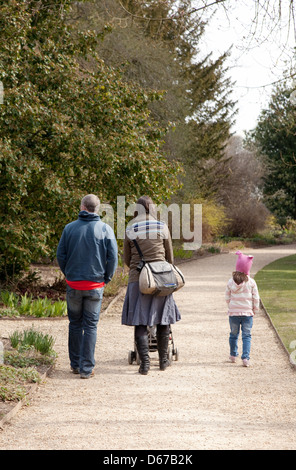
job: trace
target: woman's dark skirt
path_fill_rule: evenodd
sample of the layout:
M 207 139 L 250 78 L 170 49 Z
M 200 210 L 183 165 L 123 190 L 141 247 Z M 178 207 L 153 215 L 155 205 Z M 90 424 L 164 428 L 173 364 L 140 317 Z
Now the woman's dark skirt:
M 180 320 L 181 316 L 172 294 L 162 297 L 145 294 L 142 294 L 139 289 L 139 282 L 130 282 L 128 285 L 122 312 L 122 324 L 133 326 L 140 325 L 144 325 L 151 326 L 159 324 L 164 325 L 168 325 L 173 324 Z

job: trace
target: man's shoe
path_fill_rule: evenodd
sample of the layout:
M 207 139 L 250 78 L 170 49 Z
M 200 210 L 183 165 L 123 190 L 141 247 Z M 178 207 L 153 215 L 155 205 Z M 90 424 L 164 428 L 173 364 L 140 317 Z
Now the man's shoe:
M 94 376 L 94 371 L 93 371 L 89 374 L 80 374 L 80 377 L 83 379 L 88 379 Z
M 79 372 L 80 372 L 78 368 L 72 368 L 71 366 L 71 372 L 74 374 L 79 374 Z

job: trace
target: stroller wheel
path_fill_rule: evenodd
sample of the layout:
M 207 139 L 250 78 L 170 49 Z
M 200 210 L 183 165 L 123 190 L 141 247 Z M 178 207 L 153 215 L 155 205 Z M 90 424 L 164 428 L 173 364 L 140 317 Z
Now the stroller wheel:
M 133 363 L 136 359 L 136 355 L 134 351 L 129 351 L 128 356 L 128 362 L 129 364 L 133 364 Z
M 140 357 L 137 351 L 136 351 L 135 355 L 135 359 L 137 364 L 140 365 L 140 361 L 141 363 L 140 358 Z
M 173 351 L 173 355 L 175 356 L 175 361 L 178 361 L 179 357 L 178 349 L 176 347 Z
M 168 358 L 169 362 L 172 362 L 172 357 L 173 355 L 171 347 L 169 345 L 168 350 Z

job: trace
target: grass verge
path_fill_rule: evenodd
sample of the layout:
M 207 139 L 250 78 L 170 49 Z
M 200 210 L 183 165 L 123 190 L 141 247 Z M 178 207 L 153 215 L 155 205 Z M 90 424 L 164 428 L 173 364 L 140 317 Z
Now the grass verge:
M 275 261 L 266 266 L 255 275 L 255 279 L 257 283 L 261 299 L 280 337 L 288 352 L 292 352 L 295 348 L 296 330 L 296 255 L 292 255 Z

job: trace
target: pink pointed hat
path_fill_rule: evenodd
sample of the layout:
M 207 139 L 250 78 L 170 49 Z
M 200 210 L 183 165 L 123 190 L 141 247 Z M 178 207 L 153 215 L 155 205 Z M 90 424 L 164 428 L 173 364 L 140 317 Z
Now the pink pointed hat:
M 247 274 L 249 276 L 253 261 L 253 256 L 251 255 L 245 255 L 239 251 L 237 251 L 236 254 L 238 257 L 236 264 L 236 271 L 238 271 Z

